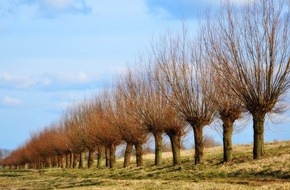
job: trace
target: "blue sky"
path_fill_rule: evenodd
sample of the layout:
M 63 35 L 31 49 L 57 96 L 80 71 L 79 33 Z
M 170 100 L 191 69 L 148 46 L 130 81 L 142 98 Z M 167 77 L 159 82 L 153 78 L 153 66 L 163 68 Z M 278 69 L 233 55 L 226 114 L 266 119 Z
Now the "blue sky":
M 150 44 L 151 39 L 158 36 L 168 29 L 174 29 L 180 27 L 180 20 L 185 19 L 187 24 L 194 29 L 201 18 L 203 12 L 210 5 L 211 9 L 218 7 L 220 0 L 124 0 L 120 1 L 106 0 L 0 0 L 0 7 L 0 125 L 1 129 L 0 138 L 0 148 L 14 149 L 26 141 L 32 132 L 40 130 L 53 121 L 58 119 L 67 105 L 77 100 L 82 99 L 100 89 L 110 86 L 115 73 L 123 70 L 136 56 L 145 51 Z M 266 140 L 290 139 L 289 120 L 286 113 L 283 117 L 284 122 L 273 124 L 269 122 L 266 128 Z M 234 136 L 234 143 L 247 143 L 252 142 L 252 131 L 250 126 L 238 135 Z M 231 0 L 238 5 L 247 3 L 243 0 Z M 209 130 L 210 134 L 221 140 L 217 134 Z

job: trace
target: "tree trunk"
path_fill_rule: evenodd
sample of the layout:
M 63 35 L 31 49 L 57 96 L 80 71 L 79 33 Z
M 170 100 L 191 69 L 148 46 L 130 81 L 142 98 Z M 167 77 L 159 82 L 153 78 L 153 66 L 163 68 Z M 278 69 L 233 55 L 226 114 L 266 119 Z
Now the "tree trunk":
M 254 138 L 253 156 L 254 159 L 260 159 L 264 154 L 264 124 L 265 114 L 253 114 L 253 120 Z
M 55 167 L 54 159 L 54 155 L 50 157 L 51 161 L 52 168 L 53 167 Z
M 60 168 L 65 168 L 65 155 L 61 155 L 61 161 L 62 167 Z
M 49 157 L 45 159 L 45 166 L 46 168 L 50 168 L 51 166 L 51 158 Z
M 231 162 L 232 160 L 232 140 L 233 128 L 233 124 L 234 122 L 228 120 L 224 120 L 223 123 L 223 162 Z
M 195 164 L 202 164 L 203 162 L 203 126 L 201 125 L 194 125 L 193 128 L 194 133 L 195 147 Z
M 170 139 L 172 152 L 173 156 L 173 165 L 177 165 L 181 163 L 180 148 L 181 150 L 181 136 L 176 134 L 169 133 L 168 135 Z
M 155 164 L 156 166 L 161 164 L 162 156 L 162 132 L 155 132 L 154 134 L 153 132 L 155 143 Z
M 116 163 L 116 154 L 115 156 L 116 150 L 116 146 L 114 145 L 110 145 L 109 151 L 110 157 L 110 168 L 114 168 Z
M 88 168 L 91 168 L 93 166 L 94 162 L 94 160 L 95 150 L 89 150 L 88 161 Z
M 63 156 L 59 155 L 58 158 L 58 167 L 63 168 Z
M 98 153 L 97 164 L 97 168 L 101 168 L 102 162 L 104 156 L 103 155 L 104 151 L 102 146 L 98 146 Z
M 110 154 L 109 147 L 106 146 L 105 149 L 105 153 L 106 163 L 106 167 L 110 167 Z
M 85 153 L 83 150 L 81 153 L 80 151 L 79 164 L 79 169 L 84 168 L 85 154 Z
M 73 168 L 76 168 L 78 163 L 79 158 L 79 154 L 75 153 L 73 155 Z
M 136 156 L 136 161 L 137 167 L 139 167 L 143 166 L 143 155 L 142 144 L 135 144 Z
M 73 153 L 71 151 L 69 155 L 70 159 L 69 157 L 70 160 L 69 161 L 70 165 L 69 163 L 69 168 L 73 168 Z
M 131 156 L 133 148 L 133 144 L 129 143 L 127 143 L 124 157 L 124 163 L 123 167 L 125 168 L 129 166 L 130 164 Z
M 57 156 L 55 155 L 53 156 L 52 156 L 51 160 L 52 158 L 52 167 L 58 167 Z
M 70 162 L 69 158 L 69 154 L 66 154 L 65 159 L 65 167 L 68 168 L 69 168 Z

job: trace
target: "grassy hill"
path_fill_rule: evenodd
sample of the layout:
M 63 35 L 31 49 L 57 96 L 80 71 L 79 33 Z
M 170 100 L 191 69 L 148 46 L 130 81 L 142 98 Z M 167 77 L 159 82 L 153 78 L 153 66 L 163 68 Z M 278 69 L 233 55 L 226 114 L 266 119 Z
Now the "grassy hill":
M 171 161 L 171 153 L 163 153 L 163 164 L 157 167 L 153 166 L 154 160 L 154 155 L 144 155 L 145 166 L 137 168 L 133 163 L 130 168 L 122 169 L 122 163 L 123 159 L 118 159 L 116 169 L 60 169 L 22 170 L 0 170 L 0 189 L 78 189 L 82 190 L 97 189 L 196 189 L 220 190 L 225 189 L 239 189 L 243 190 L 252 189 L 276 189 L 283 190 L 290 189 L 290 141 L 286 142 L 279 142 L 267 143 L 265 146 L 266 155 L 262 160 L 252 160 L 252 145 L 244 145 L 234 146 L 234 158 L 232 163 L 228 164 L 221 163 L 222 159 L 222 147 L 211 148 L 205 149 L 205 164 L 197 166 L 193 164 L 193 151 L 186 150 L 182 152 L 182 164 L 179 166 L 172 166 Z

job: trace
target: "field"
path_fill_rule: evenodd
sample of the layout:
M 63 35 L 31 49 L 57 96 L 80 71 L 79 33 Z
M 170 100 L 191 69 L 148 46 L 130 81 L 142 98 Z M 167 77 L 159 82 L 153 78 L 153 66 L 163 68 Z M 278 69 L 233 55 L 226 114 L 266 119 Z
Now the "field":
M 229 164 L 225 164 L 221 163 L 222 157 L 222 148 L 220 147 L 205 149 L 205 164 L 197 166 L 193 165 L 193 151 L 182 151 L 182 164 L 179 166 L 171 166 L 171 153 L 163 153 L 163 162 L 162 166 L 153 166 L 153 161 L 154 155 L 144 155 L 145 167 L 137 167 L 133 164 L 130 168 L 122 169 L 122 159 L 118 159 L 116 169 L 62 169 L 56 168 L 52 169 L 30 170 L 16 170 L 0 169 L 0 189 L 10 190 L 43 189 L 78 189 L 82 190 L 97 189 L 181 189 L 206 189 L 211 190 L 234 189 L 246 190 L 249 189 L 276 189 L 283 190 L 290 189 L 290 141 L 285 142 L 279 142 L 267 143 L 265 147 L 266 154 L 264 158 L 256 161 L 252 160 L 252 145 L 244 145 L 234 146 L 234 156 L 233 163 Z

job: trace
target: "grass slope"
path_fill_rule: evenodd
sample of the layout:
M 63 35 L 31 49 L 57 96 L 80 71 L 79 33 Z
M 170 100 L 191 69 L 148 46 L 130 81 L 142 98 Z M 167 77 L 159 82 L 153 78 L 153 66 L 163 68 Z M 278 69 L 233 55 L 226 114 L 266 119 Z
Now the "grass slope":
M 0 189 L 14 190 L 17 189 L 78 189 L 82 190 L 97 189 L 180 189 L 206 189 L 210 190 L 235 189 L 247 190 L 248 189 L 276 189 L 283 190 L 290 189 L 290 141 L 284 142 L 267 143 L 265 147 L 266 154 L 264 158 L 256 161 L 252 160 L 252 146 L 248 145 L 234 146 L 234 158 L 232 164 L 222 164 L 222 148 L 220 147 L 205 149 L 205 163 L 202 165 L 193 166 L 193 151 L 182 151 L 182 164 L 179 166 L 172 166 L 171 153 L 164 153 L 162 166 L 153 166 L 154 160 L 154 155 L 145 155 L 145 166 L 137 168 L 134 164 L 130 168 L 122 169 L 122 159 L 117 160 L 117 167 L 114 169 L 60 169 L 22 170 L 0 170 Z

